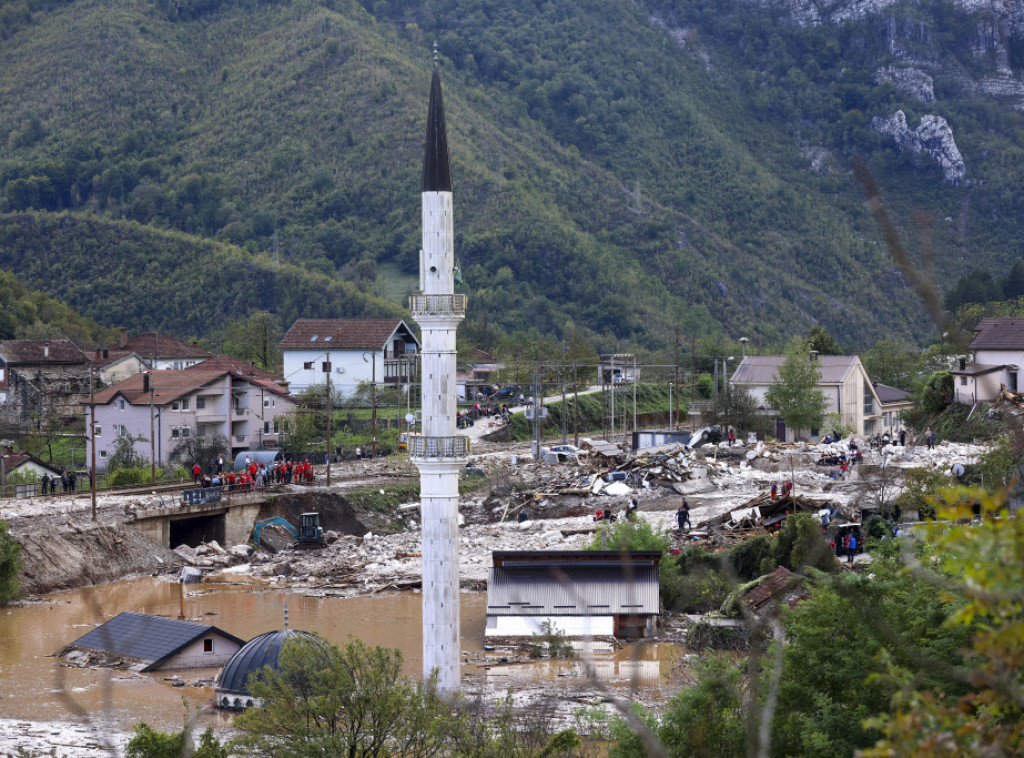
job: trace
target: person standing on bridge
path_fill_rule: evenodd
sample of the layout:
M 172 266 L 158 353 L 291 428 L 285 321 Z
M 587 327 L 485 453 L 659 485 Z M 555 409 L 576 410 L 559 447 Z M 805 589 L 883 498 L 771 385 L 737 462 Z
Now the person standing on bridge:
M 192 468 L 192 480 L 194 484 L 201 480 L 202 474 L 202 469 L 199 463 L 197 461 Z
M 223 456 L 219 453 L 216 462 L 216 473 L 219 475 L 223 473 L 223 465 L 224 463 Z

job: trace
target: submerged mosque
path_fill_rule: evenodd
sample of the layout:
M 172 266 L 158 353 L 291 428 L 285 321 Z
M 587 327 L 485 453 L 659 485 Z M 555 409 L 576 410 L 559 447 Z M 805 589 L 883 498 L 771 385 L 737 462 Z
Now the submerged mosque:
M 434 66 L 430 90 L 421 193 L 422 217 L 422 248 L 420 252 L 420 294 L 411 296 L 409 308 L 422 331 L 421 369 L 422 385 L 422 434 L 409 436 L 410 458 L 420 471 L 423 579 L 423 654 L 424 678 L 436 674 L 438 691 L 449 694 L 458 691 L 460 678 L 458 530 L 458 472 L 467 463 L 470 449 L 469 438 L 456 435 L 456 330 L 466 311 L 466 296 L 454 293 L 454 243 L 452 186 L 440 76 L 435 45 Z

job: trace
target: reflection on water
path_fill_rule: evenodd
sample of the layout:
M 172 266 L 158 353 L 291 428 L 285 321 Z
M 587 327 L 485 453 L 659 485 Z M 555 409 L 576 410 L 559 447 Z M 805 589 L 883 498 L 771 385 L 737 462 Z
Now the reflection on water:
M 178 618 L 180 604 L 179 585 L 166 579 L 142 578 L 55 594 L 41 602 L 0 610 L 0 717 L 38 721 L 75 721 L 81 713 L 123 732 L 142 719 L 161 730 L 181 729 L 182 698 L 193 705 L 213 702 L 213 686 L 174 687 L 166 677 L 177 675 L 189 682 L 217 676 L 215 668 L 141 674 L 103 669 L 82 669 L 63 666 L 52 653 L 122 611 L 129 610 Z M 416 678 L 421 672 L 421 594 L 403 593 L 362 598 L 318 598 L 299 595 L 244 581 L 186 586 L 184 608 L 187 620 L 214 625 L 245 640 L 282 627 L 286 602 L 290 627 L 318 633 L 334 643 L 344 643 L 350 634 L 370 644 L 398 648 L 403 652 L 406 673 Z M 655 685 L 668 674 L 675 654 L 672 646 L 643 645 L 626 648 L 639 651 L 638 659 L 622 651 L 599 650 L 592 655 L 599 675 L 611 684 L 637 678 L 642 687 Z M 501 689 L 520 682 L 571 681 L 583 677 L 578 663 L 542 662 L 536 664 L 494 667 L 487 672 L 486 681 Z M 463 593 L 462 597 L 462 649 L 475 659 L 482 654 L 487 600 L 483 593 Z M 229 722 L 230 715 L 221 713 L 205 716 L 199 725 Z

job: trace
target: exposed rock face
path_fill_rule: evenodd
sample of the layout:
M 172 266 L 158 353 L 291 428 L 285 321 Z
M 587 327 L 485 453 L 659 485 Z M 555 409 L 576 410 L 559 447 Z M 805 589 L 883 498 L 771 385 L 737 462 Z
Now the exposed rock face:
M 890 82 L 898 89 L 923 102 L 931 102 L 935 99 L 932 77 L 919 69 L 911 67 L 907 68 L 898 68 L 890 65 L 877 70 L 875 74 L 875 83 Z
M 934 115 L 924 115 L 916 130 L 910 129 L 903 111 L 899 110 L 887 119 L 876 118 L 873 122 L 874 128 L 882 133 L 893 137 L 899 146 L 916 154 L 921 154 L 939 164 L 943 172 L 945 181 L 951 184 L 960 184 L 966 179 L 966 168 L 960 152 L 956 144 L 951 130 L 944 118 Z

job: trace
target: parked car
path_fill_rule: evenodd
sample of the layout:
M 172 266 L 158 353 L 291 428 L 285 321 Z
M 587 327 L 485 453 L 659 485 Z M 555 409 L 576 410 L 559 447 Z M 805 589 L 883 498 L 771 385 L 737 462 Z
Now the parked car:
M 499 390 L 492 396 L 492 400 L 499 401 L 508 401 L 516 398 L 519 394 L 517 386 L 508 386 Z

